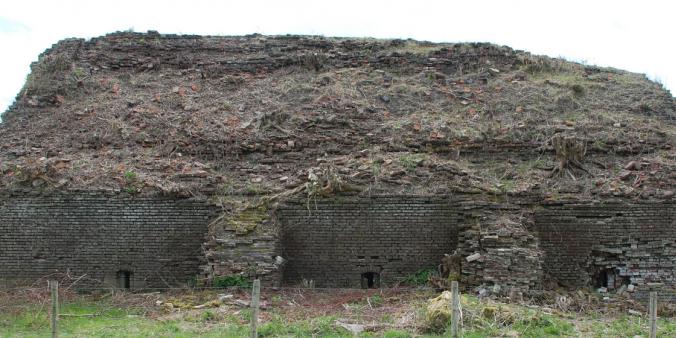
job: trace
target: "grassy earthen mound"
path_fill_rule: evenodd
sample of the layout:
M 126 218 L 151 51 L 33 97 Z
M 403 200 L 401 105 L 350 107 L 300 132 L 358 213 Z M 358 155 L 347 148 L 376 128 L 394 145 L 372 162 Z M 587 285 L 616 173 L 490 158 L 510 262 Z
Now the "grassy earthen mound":
M 488 44 L 438 44 L 408 40 L 347 39 L 293 36 L 208 37 L 163 35 L 151 33 L 115 33 L 87 41 L 76 39 L 64 40 L 40 56 L 13 106 L 4 115 L 0 130 L 0 174 L 4 188 L 55 191 L 67 189 L 101 189 L 133 194 L 163 193 L 206 196 L 230 206 L 254 199 L 272 199 L 299 194 L 311 197 L 343 193 L 447 194 L 458 192 L 482 194 L 531 194 L 548 199 L 617 196 L 668 200 L 673 194 L 676 166 L 673 144 L 676 135 L 674 98 L 664 88 L 641 75 L 547 58 Z

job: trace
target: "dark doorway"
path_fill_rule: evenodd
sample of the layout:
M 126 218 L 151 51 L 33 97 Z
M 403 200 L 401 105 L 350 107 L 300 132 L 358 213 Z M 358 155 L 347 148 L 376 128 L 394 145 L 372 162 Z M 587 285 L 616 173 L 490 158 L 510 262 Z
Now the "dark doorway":
M 131 285 L 131 272 L 126 270 L 119 270 L 116 275 L 117 285 L 119 288 L 130 289 Z
M 379 274 L 375 272 L 366 272 L 361 274 L 361 282 L 362 288 L 366 289 L 369 288 L 377 288 L 379 287 L 380 277 L 379 279 Z
M 598 272 L 597 277 L 595 281 L 595 287 L 599 288 L 602 287 L 608 287 L 608 275 L 605 269 L 603 269 Z

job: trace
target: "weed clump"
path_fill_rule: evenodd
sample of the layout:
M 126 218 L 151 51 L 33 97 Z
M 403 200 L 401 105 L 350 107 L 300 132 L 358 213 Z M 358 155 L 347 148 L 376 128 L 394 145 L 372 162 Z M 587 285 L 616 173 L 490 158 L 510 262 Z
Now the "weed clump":
M 580 84 L 574 84 L 570 87 L 573 94 L 574 96 L 579 97 L 584 96 L 585 94 L 585 88 Z
M 408 171 L 410 172 L 415 170 L 415 168 L 419 166 L 426 158 L 427 157 L 423 154 L 408 154 L 401 156 L 399 159 L 400 164 Z
M 226 276 L 215 276 L 212 283 L 214 287 L 219 288 L 234 287 L 249 288 L 251 285 L 251 281 L 242 275 L 230 275 Z
M 431 277 L 434 277 L 438 275 L 436 269 L 432 268 L 428 268 L 426 269 L 422 269 L 412 274 L 405 277 L 402 281 L 402 283 L 407 285 L 414 286 L 423 286 L 427 284 Z

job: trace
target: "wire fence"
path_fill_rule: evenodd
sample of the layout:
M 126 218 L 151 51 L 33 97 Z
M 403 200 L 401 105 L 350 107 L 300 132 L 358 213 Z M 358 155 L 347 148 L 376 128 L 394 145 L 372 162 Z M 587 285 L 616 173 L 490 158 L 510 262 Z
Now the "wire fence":
M 63 278 L 67 282 L 62 284 L 56 280 L 41 280 L 24 287 L 16 286 L 0 289 L 0 315 L 4 313 L 27 314 L 44 329 L 49 325 L 58 336 L 59 321 L 72 319 L 89 320 L 86 318 L 103 317 L 107 319 L 125 319 L 130 313 L 122 313 L 108 310 L 124 308 L 143 315 L 170 310 L 193 310 L 208 309 L 214 306 L 214 301 L 219 300 L 218 306 L 224 305 L 237 309 L 250 309 L 251 336 L 256 338 L 257 315 L 261 306 L 265 308 L 269 305 L 260 298 L 270 299 L 280 294 L 285 301 L 298 302 L 297 306 L 303 307 L 308 303 L 312 303 L 312 310 L 323 313 L 332 313 L 341 309 L 347 304 L 364 300 L 377 295 L 390 295 L 409 292 L 413 289 L 420 291 L 433 291 L 429 287 L 411 288 L 364 289 L 360 288 L 324 288 L 295 286 L 273 287 L 262 288 L 258 279 L 254 280 L 252 284 L 246 287 L 239 286 L 222 288 L 212 287 L 164 287 L 146 288 L 139 290 L 127 290 L 114 287 L 78 287 L 73 278 Z M 183 299 L 191 293 L 201 296 L 192 299 L 193 303 L 176 308 L 172 307 L 171 303 Z
M 130 289 L 121 288 L 117 286 L 89 286 L 84 278 L 55 274 L 22 284 L 27 279 L 16 279 L 8 285 L 0 285 L 0 312 L 10 309 L 32 309 L 41 308 L 50 301 L 50 282 L 55 281 L 59 283 L 58 293 L 61 302 L 80 301 L 87 299 L 103 299 L 114 300 L 121 303 L 133 303 L 127 305 L 137 305 L 148 298 L 159 299 L 159 298 L 190 293 L 223 293 L 234 294 L 240 299 L 248 297 L 251 291 L 252 284 L 248 283 L 237 286 L 220 287 L 214 286 L 178 286 L 146 287 Z M 438 289 L 428 286 L 397 286 L 381 288 L 328 287 L 302 286 L 272 286 L 266 285 L 260 289 L 266 294 L 282 293 L 286 294 L 290 293 L 307 294 L 329 294 L 337 296 L 336 303 L 344 304 L 347 299 L 341 299 L 341 295 L 358 298 L 384 291 L 390 293 L 406 292 L 414 290 L 420 292 L 434 292 Z
M 431 287 L 402 287 L 365 289 L 361 288 L 330 288 L 297 286 L 261 287 L 259 282 L 255 282 L 251 285 L 226 287 L 202 286 L 176 286 L 154 287 L 128 290 L 117 287 L 85 286 L 89 282 L 82 276 L 59 275 L 55 274 L 41 278 L 23 286 L 19 285 L 20 279 L 16 279 L 4 287 L 0 287 L 0 313 L 29 313 L 36 321 L 40 320 L 44 323 L 50 317 L 50 326 L 58 326 L 58 320 L 75 317 L 92 317 L 123 318 L 118 314 L 112 314 L 100 308 L 87 312 L 77 311 L 73 313 L 73 306 L 80 304 L 90 304 L 98 302 L 107 306 L 130 309 L 143 314 L 171 309 L 172 296 L 178 298 L 187 294 L 197 294 L 202 296 L 202 303 L 194 303 L 184 308 L 201 309 L 213 306 L 215 300 L 228 305 L 241 308 L 251 308 L 251 313 L 255 315 L 260 304 L 255 300 L 263 295 L 270 296 L 277 294 L 285 295 L 287 299 L 304 299 L 331 294 L 331 299 L 313 305 L 319 310 L 328 311 L 339 309 L 346 304 L 384 293 L 394 294 L 415 291 L 421 292 L 428 291 L 432 294 L 438 290 Z M 641 316 L 646 315 L 651 334 L 656 331 L 658 304 L 658 294 L 650 291 L 650 301 L 645 313 L 635 313 Z

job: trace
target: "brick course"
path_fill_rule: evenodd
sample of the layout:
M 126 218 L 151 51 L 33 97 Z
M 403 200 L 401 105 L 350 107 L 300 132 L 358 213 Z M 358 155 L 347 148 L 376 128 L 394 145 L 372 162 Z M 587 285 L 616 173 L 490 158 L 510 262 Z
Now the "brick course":
M 206 233 L 208 220 L 212 214 L 212 209 L 203 203 L 192 201 L 168 198 L 121 198 L 82 193 L 75 195 L 37 196 L 8 196 L 0 199 L 0 278 L 11 284 L 16 279 L 33 280 L 55 272 L 68 273 L 72 276 L 88 275 L 80 282 L 95 286 L 115 284 L 117 272 L 122 270 L 131 271 L 131 288 L 152 287 L 162 287 L 183 283 L 196 276 L 203 256 L 200 246 Z
M 572 288 L 598 285 L 607 273 L 616 287 L 629 283 L 636 286 L 635 298 L 643 298 L 650 289 L 658 289 L 669 299 L 674 299 L 676 255 L 676 228 L 673 203 L 576 202 L 541 205 L 533 201 L 483 202 L 465 197 L 415 196 L 337 197 L 324 199 L 288 201 L 269 211 L 264 210 L 238 219 L 259 222 L 249 233 L 230 226 L 207 228 L 219 210 L 203 201 L 163 197 L 132 197 L 83 192 L 57 195 L 7 194 L 0 196 L 0 281 L 33 280 L 55 272 L 68 272 L 73 276 L 87 275 L 87 283 L 97 286 L 115 284 L 117 271 L 132 271 L 131 288 L 160 287 L 182 283 L 198 275 L 211 276 L 238 274 L 262 278 L 269 284 L 298 284 L 304 280 L 313 280 L 316 287 L 362 287 L 362 273 L 375 272 L 381 285 L 387 286 L 424 268 L 436 268 L 443 256 L 456 250 L 463 257 L 461 282 L 466 286 L 499 284 L 506 292 L 514 288 L 524 291 L 541 289 L 544 278 Z M 477 254 L 477 260 L 465 261 L 465 257 Z M 277 256 L 287 261 L 280 265 Z
M 284 282 L 288 284 L 300 283 L 303 279 L 313 280 L 317 287 L 361 287 L 361 274 L 374 271 L 379 274 L 381 284 L 388 285 L 423 268 L 436 268 L 444 254 L 451 252 L 457 245 L 457 227 L 460 217 L 451 203 L 444 198 L 376 197 L 369 198 L 335 199 L 310 202 L 309 206 L 305 203 L 288 204 L 280 208 L 277 214 L 282 226 L 282 254 L 288 261 L 284 268 Z

